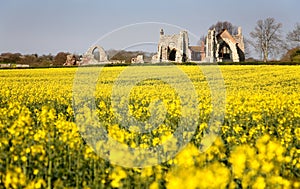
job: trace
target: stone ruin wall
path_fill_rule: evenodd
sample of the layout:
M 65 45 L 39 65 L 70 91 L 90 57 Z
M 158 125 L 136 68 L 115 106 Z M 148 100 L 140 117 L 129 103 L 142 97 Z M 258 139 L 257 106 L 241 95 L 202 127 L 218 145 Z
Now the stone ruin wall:
M 189 39 L 187 31 L 182 31 L 178 34 L 172 35 L 165 35 L 163 29 L 161 29 L 157 52 L 152 58 L 152 63 L 169 62 L 180 62 L 191 61 L 191 50 L 189 47 Z M 220 38 L 218 41 L 215 30 L 208 30 L 208 34 L 206 37 L 206 43 L 202 45 L 202 50 L 198 53 L 201 53 L 201 60 L 198 62 L 214 62 L 221 61 L 218 56 L 220 46 Z M 82 60 L 78 63 L 79 65 L 96 64 L 101 64 L 114 63 L 113 61 L 109 61 L 106 53 L 102 47 L 97 45 L 93 45 L 95 46 L 90 47 L 85 55 L 83 55 Z M 233 62 L 239 62 L 240 60 L 239 54 L 236 45 L 236 43 L 242 53 L 244 53 L 244 43 L 243 39 L 242 30 L 240 26 L 238 29 L 238 34 L 233 36 L 230 35 L 229 39 L 225 37 L 221 39 L 223 41 L 229 46 L 232 52 L 231 57 Z M 143 56 L 133 57 L 132 62 L 135 63 L 144 63 Z M 99 60 L 96 60 L 94 54 L 93 54 L 96 49 L 99 51 Z M 176 53 L 171 61 L 170 57 L 171 51 L 176 52 Z
M 188 45 L 189 41 L 187 32 L 186 31 L 182 31 L 178 34 L 172 35 L 165 35 L 163 30 L 161 30 L 160 35 L 160 37 L 158 45 L 158 50 L 157 54 L 153 56 L 152 61 L 153 63 L 164 62 L 172 62 L 170 61 L 181 62 L 187 60 L 188 50 Z M 170 58 L 170 54 L 176 51 L 175 55 L 174 60 Z
M 219 35 L 219 39 L 217 39 L 217 35 L 215 31 L 216 30 L 208 30 L 208 34 L 206 38 L 206 57 L 205 61 L 208 62 L 219 62 L 224 61 L 218 57 L 218 53 L 220 49 L 220 45 L 223 41 L 224 42 L 230 47 L 231 53 L 231 61 L 236 62 L 240 62 L 241 59 L 242 61 L 244 57 L 244 53 L 245 49 L 241 26 L 238 29 L 238 34 L 236 35 L 231 35 L 226 31 L 222 31 L 228 33 L 226 35 L 222 36 L 222 32 Z M 239 50 L 240 48 L 241 53 L 243 53 L 242 57 L 240 57 Z

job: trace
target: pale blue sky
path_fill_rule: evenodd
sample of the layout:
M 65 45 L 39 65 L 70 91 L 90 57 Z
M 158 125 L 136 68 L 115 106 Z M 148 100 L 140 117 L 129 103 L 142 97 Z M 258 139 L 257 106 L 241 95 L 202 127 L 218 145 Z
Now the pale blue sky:
M 109 0 L 105 1 L 101 0 L 53 0 L 49 1 L 41 0 L 0 0 L 0 53 L 9 51 L 13 52 L 46 54 L 50 53 L 55 54 L 61 51 L 76 53 L 83 53 L 102 36 L 118 28 L 131 24 L 146 22 L 159 22 L 171 24 L 184 28 L 197 36 L 190 36 L 191 45 L 196 44 L 196 39 L 207 33 L 207 28 L 218 21 L 229 21 L 235 25 L 242 26 L 244 35 L 248 36 L 250 32 L 254 29 L 257 20 L 269 17 L 273 17 L 279 22 L 283 22 L 283 34 L 293 29 L 294 25 L 300 21 L 300 16 L 299 12 L 300 0 L 253 0 L 249 1 L 239 0 L 216 0 L 212 1 L 192 0 L 153 0 L 149 1 L 139 0 Z M 120 49 L 144 42 L 146 41 L 149 49 L 155 49 L 155 45 L 148 44 L 152 42 L 157 42 L 159 35 L 159 28 L 164 27 L 167 34 L 175 32 L 170 25 L 166 26 L 163 24 L 151 23 L 134 25 L 113 33 L 107 37 L 97 42 L 107 50 L 110 48 Z

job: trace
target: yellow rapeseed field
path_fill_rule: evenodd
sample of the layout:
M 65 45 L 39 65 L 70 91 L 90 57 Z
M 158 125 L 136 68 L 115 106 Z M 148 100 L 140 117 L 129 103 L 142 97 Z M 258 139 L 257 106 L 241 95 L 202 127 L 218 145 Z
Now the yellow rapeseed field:
M 30 69 L 14 70 L 0 70 L 0 188 L 165 188 L 300 188 L 300 66 L 220 66 L 226 89 L 226 101 L 224 119 L 219 130 L 214 131 L 217 135 L 211 146 L 202 153 L 201 149 L 203 136 L 208 127 L 208 122 L 212 114 L 211 89 L 207 82 L 207 78 L 197 66 L 178 66 L 190 80 L 197 94 L 197 118 L 186 121 L 197 125 L 194 133 L 184 130 L 181 135 L 190 135 L 190 142 L 174 157 L 169 158 L 164 161 L 142 159 L 145 157 L 137 157 L 137 162 L 158 162 L 154 165 L 145 167 L 131 167 L 118 164 L 120 157 L 125 163 L 130 154 L 114 149 L 106 143 L 108 137 L 126 146 L 121 149 L 148 149 L 161 145 L 174 134 L 182 120 L 195 112 L 182 107 L 192 101 L 192 96 L 186 96 L 187 101 L 182 101 L 178 91 L 168 83 L 158 79 L 146 79 L 135 84 L 130 90 L 128 101 L 116 98 L 114 105 L 111 98 L 115 82 L 127 67 L 104 67 L 101 71 L 94 91 L 96 115 L 108 136 L 99 136 L 92 145 L 88 140 L 90 136 L 97 137 L 92 128 L 77 124 L 76 118 L 90 120 L 89 108 L 83 105 L 80 110 L 74 108 L 74 80 L 77 68 Z M 168 77 L 172 78 L 184 88 L 188 85 L 181 77 L 168 72 L 168 66 L 146 66 L 133 68 L 146 70 L 155 67 Z M 116 113 L 115 107 L 123 107 L 125 114 L 135 119 L 126 120 Z M 180 138 L 168 144 L 170 149 L 175 149 L 180 142 Z M 142 132 L 140 127 L 131 120 L 137 120 L 146 124 L 143 129 L 149 132 Z M 151 125 L 146 121 L 150 119 L 161 121 L 156 125 Z M 104 157 L 95 152 L 94 148 L 108 155 Z M 83 116 L 75 111 L 85 111 Z M 124 126 L 120 122 L 133 123 Z M 92 70 L 98 68 L 79 68 Z M 136 75 L 131 75 L 128 79 L 132 79 Z

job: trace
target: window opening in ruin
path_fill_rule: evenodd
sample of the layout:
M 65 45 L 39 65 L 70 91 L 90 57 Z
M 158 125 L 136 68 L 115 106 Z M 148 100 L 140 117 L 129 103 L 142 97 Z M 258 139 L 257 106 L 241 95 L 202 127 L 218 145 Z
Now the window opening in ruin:
M 224 60 L 222 61 L 227 60 L 231 60 L 231 51 L 229 46 L 225 43 L 223 43 L 220 48 L 219 53 L 219 58 L 221 58 Z
M 183 52 L 182 62 L 186 62 L 187 60 L 187 55 L 184 53 Z
M 171 61 L 175 61 L 176 57 L 176 50 L 175 49 L 171 50 L 171 51 L 169 55 L 169 60 Z
M 94 57 L 94 59 L 97 59 L 95 60 L 100 61 L 100 52 L 98 48 L 95 48 L 92 52 L 92 53 Z

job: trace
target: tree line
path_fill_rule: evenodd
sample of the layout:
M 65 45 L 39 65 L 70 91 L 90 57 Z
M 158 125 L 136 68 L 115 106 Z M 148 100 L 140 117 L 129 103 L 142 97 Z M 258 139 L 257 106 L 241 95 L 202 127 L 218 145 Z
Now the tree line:
M 31 66 L 32 67 L 41 67 L 46 66 L 44 67 L 53 66 L 61 66 L 66 62 L 67 56 L 68 55 L 72 53 L 62 52 L 60 52 L 55 55 L 50 54 L 46 55 L 42 55 L 40 56 L 37 54 L 29 54 L 23 55 L 20 53 L 4 53 L 0 54 L 0 63 L 20 64 L 27 64 Z M 76 59 L 79 60 L 80 57 L 76 55 Z

